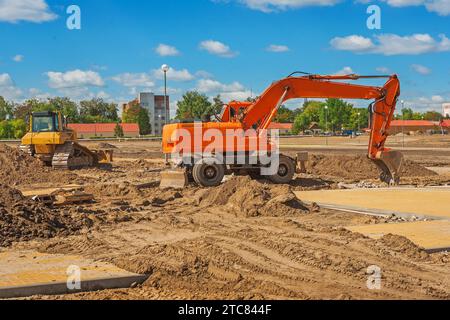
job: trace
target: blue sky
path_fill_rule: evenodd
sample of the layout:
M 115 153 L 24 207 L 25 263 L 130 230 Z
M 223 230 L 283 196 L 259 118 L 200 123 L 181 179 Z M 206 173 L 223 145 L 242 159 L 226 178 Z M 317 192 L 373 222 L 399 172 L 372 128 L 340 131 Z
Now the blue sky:
M 140 90 L 162 93 L 162 78 L 159 69 L 164 62 L 172 67 L 168 73 L 170 92 L 173 106 L 185 90 L 196 89 L 210 96 L 221 94 L 224 100 L 244 98 L 252 94 L 257 95 L 273 81 L 281 78 L 296 70 L 325 74 L 344 73 L 373 74 L 398 73 L 402 82 L 402 98 L 416 110 L 440 109 L 441 103 L 450 100 L 450 0 L 383 0 L 377 1 L 355 0 L 154 0 L 150 1 L 134 0 L 0 0 L 0 94 L 11 100 L 20 101 L 27 98 L 65 95 L 77 100 L 98 96 L 119 103 L 134 98 Z M 81 30 L 69 30 L 65 24 L 69 15 L 65 10 L 73 3 L 81 8 Z M 371 3 L 381 7 L 381 30 L 369 30 L 365 22 L 370 15 L 365 12 Z M 289 107 L 296 107 L 299 103 L 293 102 Z M 364 107 L 368 102 L 358 102 Z

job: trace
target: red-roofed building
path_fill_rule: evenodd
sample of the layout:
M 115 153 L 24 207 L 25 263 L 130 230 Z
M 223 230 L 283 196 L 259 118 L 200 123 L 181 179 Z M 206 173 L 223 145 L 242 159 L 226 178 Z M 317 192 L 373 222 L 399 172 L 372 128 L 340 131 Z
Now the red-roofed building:
M 441 122 L 441 126 L 445 129 L 447 130 L 450 129 L 450 120 L 444 120 Z
M 290 134 L 292 131 L 293 127 L 293 123 L 277 123 L 273 122 L 269 125 L 268 129 L 271 130 L 279 130 L 279 133 L 282 134 Z
M 107 138 L 114 137 L 114 130 L 116 126 L 116 123 L 104 123 L 82 124 L 72 123 L 67 126 L 71 129 L 76 131 L 79 138 L 83 139 L 87 139 L 97 137 L 103 137 Z M 119 125 L 122 127 L 125 137 L 139 137 L 140 133 L 139 125 L 135 123 L 123 123 Z
M 430 121 L 424 120 L 395 120 L 391 122 L 391 127 L 389 133 L 394 135 L 402 132 L 406 133 L 413 132 L 421 132 L 425 133 L 431 130 L 440 130 L 440 126 L 439 122 Z

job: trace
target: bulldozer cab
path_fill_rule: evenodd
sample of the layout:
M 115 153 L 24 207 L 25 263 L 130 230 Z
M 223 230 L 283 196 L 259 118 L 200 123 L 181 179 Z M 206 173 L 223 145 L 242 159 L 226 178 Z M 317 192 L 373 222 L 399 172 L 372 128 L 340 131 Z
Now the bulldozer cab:
M 61 132 L 63 127 L 61 113 L 48 111 L 49 112 L 37 112 L 33 113 L 30 120 L 30 124 L 31 132 L 35 133 L 50 132 Z

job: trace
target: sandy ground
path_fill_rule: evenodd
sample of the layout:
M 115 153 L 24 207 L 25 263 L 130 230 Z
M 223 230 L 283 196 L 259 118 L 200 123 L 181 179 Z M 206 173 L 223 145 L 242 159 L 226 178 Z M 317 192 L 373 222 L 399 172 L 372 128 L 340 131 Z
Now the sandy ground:
M 37 250 L 48 253 L 69 253 L 112 263 L 128 271 L 148 274 L 149 278 L 143 285 L 133 288 L 51 297 L 32 297 L 36 299 L 408 299 L 450 299 L 450 255 L 446 253 L 428 254 L 405 238 L 391 235 L 376 240 L 348 231 L 343 227 L 357 225 L 387 223 L 389 219 L 339 212 L 305 205 L 289 196 L 293 191 L 337 188 L 339 183 L 362 181 L 376 186 L 378 182 L 371 175 L 354 177 L 339 173 L 345 171 L 345 161 L 331 171 L 320 168 L 320 174 L 311 173 L 299 176 L 290 186 L 279 187 L 236 177 L 218 189 L 204 190 L 192 186 L 181 192 L 173 190 L 161 191 L 158 187 L 158 170 L 163 164 L 158 142 L 116 142 L 116 162 L 110 167 L 80 170 L 68 173 L 59 181 L 45 181 L 34 184 L 28 181 L 16 187 L 25 189 L 50 187 L 72 183 L 83 185 L 85 191 L 95 194 L 96 202 L 62 209 L 66 214 L 83 218 L 78 228 L 71 232 L 26 242 L 20 241 L 13 244 L 12 248 Z M 406 153 L 406 158 L 428 167 L 450 167 L 450 137 L 419 137 L 410 142 L 412 148 L 431 147 L 434 151 L 412 150 Z M 308 140 L 315 156 L 332 157 L 342 155 L 342 148 L 354 156 L 364 153 L 363 142 L 353 150 L 348 138 L 332 138 L 337 149 L 329 148 L 320 140 Z M 416 185 L 441 185 L 450 183 L 450 175 L 407 176 L 402 183 Z M 382 269 L 382 290 L 369 290 L 367 268 L 373 265 Z M 285 139 L 283 144 L 287 153 L 301 150 L 305 140 Z

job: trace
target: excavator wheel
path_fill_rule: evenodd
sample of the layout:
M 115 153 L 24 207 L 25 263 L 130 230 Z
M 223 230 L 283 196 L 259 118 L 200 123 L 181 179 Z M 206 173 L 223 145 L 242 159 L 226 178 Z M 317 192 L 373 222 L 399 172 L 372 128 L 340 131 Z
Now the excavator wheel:
M 202 163 L 194 165 L 192 172 L 193 176 L 195 182 L 202 187 L 214 187 L 220 185 L 225 175 L 225 166 L 221 164 L 211 163 Z
M 277 174 L 268 177 L 268 179 L 272 182 L 276 184 L 289 184 L 292 180 L 293 179 L 296 172 L 296 165 L 294 161 L 290 158 L 286 156 L 282 155 L 281 154 L 279 161 L 279 166 Z

